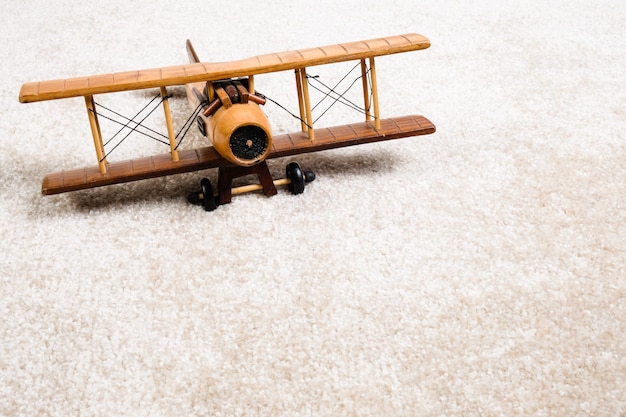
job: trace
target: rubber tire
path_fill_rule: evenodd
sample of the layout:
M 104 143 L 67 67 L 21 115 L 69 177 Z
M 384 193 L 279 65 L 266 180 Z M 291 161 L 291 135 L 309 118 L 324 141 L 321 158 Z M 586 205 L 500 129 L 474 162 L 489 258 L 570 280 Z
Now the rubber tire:
M 291 193 L 295 195 L 303 193 L 305 186 L 305 177 L 303 172 L 300 166 L 297 162 L 290 162 L 286 167 L 286 177 L 291 181 L 288 185 L 288 188 Z
M 202 205 L 206 211 L 211 211 L 216 210 L 217 206 L 213 193 L 213 188 L 209 179 L 207 178 L 201 178 L 201 191 L 204 197 L 202 201 Z

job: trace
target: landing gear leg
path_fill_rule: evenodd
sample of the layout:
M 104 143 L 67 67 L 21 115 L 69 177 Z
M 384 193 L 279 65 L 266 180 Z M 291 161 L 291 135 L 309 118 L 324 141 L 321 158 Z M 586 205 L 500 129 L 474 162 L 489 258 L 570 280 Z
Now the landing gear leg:
M 232 196 L 232 181 L 236 178 L 253 174 L 257 174 L 264 193 L 267 196 L 272 196 L 277 194 L 277 190 L 274 184 L 266 162 L 264 161 L 256 165 L 249 167 L 233 167 L 219 168 L 218 177 L 218 182 L 219 204 L 227 204 L 231 202 Z
M 276 185 L 286 185 L 292 194 L 299 194 L 303 192 L 306 184 L 315 180 L 315 174 L 311 171 L 303 171 L 299 164 L 295 162 L 289 163 L 286 168 L 286 178 L 273 181 L 267 165 L 264 160 L 262 163 L 251 167 L 233 167 L 219 168 L 218 177 L 218 193 L 214 193 L 209 179 L 205 178 L 201 179 L 201 190 L 188 195 L 188 201 L 193 204 L 198 205 L 202 205 L 206 211 L 212 211 L 216 209 L 218 205 L 231 203 L 232 195 L 253 191 L 262 190 L 266 196 L 272 196 L 277 194 Z M 232 180 L 242 176 L 256 174 L 259 179 L 260 184 L 253 184 L 232 188 Z

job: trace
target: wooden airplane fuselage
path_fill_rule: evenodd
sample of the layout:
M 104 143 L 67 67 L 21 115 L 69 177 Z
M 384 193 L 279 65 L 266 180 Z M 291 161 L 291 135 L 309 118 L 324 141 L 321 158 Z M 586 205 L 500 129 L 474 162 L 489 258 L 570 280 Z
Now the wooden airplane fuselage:
M 265 164 L 267 159 L 379 141 L 429 134 L 435 132 L 435 127 L 426 117 L 415 115 L 382 119 L 380 115 L 374 57 L 428 48 L 431 42 L 417 33 L 398 36 L 259 56 L 228 63 L 201 63 L 189 40 L 186 45 L 191 64 L 173 67 L 23 84 L 19 98 L 22 103 L 84 96 L 98 162 L 96 166 L 63 171 L 47 175 L 43 180 L 42 193 L 48 195 L 216 167 L 243 175 L 249 170 L 260 175 L 258 167 Z M 147 88 L 160 88 L 170 146 L 169 153 L 117 162 L 109 162 L 106 157 L 94 95 Z M 307 67 L 358 59 L 361 64 L 365 121 L 334 127 L 314 128 L 306 71 Z M 255 75 L 285 70 L 294 70 L 301 123 L 301 131 L 274 136 L 268 119 L 261 108 L 266 98 L 255 90 Z M 191 107 L 198 109 L 197 125 L 210 142 L 206 147 L 182 150 L 178 149 L 168 102 L 167 86 L 185 85 Z M 228 197 L 221 202 L 230 202 Z

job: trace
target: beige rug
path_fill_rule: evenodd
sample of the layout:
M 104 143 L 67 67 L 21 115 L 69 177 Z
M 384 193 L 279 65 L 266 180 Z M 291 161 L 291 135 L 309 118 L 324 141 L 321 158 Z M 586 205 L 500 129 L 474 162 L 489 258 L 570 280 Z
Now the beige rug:
M 626 4 L 622 1 L 430 2 L 318 1 L 310 4 L 284 1 L 88 2 L 27 0 L 5 3 L 0 31 L 0 197 L 0 415 L 5 416 L 548 416 L 625 416 L 626 406 Z M 82 99 L 21 105 L 16 98 L 23 82 L 182 64 L 186 59 L 184 39 L 191 38 L 203 60 L 226 61 L 259 54 L 398 34 L 415 31 L 431 38 L 431 49 L 377 60 L 383 115 L 425 114 L 439 129 L 434 135 L 296 157 L 318 177 L 299 197 L 283 191 L 271 199 L 255 193 L 235 197 L 232 204 L 209 214 L 185 201 L 202 176 L 216 177 L 209 171 L 48 197 L 40 196 L 41 179 L 47 172 L 93 164 L 95 158 Z M 256 78 L 257 89 L 289 107 L 296 101 L 292 72 Z M 131 115 L 151 98 L 152 91 L 100 97 L 112 107 Z M 114 159 L 163 151 L 162 144 L 132 136 L 116 152 Z M 278 106 L 264 106 L 277 132 L 297 131 L 299 123 Z M 328 125 L 360 120 L 360 116 L 338 105 L 328 113 Z M 178 125 L 190 114 L 184 98 L 177 95 L 172 104 Z M 331 81 L 342 77 L 344 68 L 330 66 L 313 72 Z M 185 146 L 204 146 L 201 136 L 194 131 Z M 279 176 L 288 160 L 273 161 L 270 168 Z

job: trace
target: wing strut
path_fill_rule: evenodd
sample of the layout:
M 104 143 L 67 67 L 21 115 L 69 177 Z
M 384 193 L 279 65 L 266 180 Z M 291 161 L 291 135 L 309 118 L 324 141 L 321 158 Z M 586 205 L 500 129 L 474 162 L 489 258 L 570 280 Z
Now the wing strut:
M 363 93 L 365 116 L 365 121 L 371 121 L 372 117 L 371 112 L 373 106 L 374 128 L 380 130 L 381 126 L 380 121 L 380 112 L 378 94 L 378 89 L 374 56 L 368 59 L 369 63 L 370 82 L 368 82 L 368 72 L 367 63 L 365 59 L 360 60 Z M 306 68 L 297 68 L 295 72 L 296 83 L 302 132 L 307 133 L 310 140 L 314 141 L 314 133 L 312 111 L 310 100 Z M 370 92 L 371 94 L 371 103 L 370 100 Z
M 252 74 L 248 76 L 248 90 L 250 94 L 256 94 L 255 90 L 254 81 L 254 75 Z
M 372 97 L 374 112 L 374 119 L 375 129 L 380 130 L 381 126 L 380 121 L 380 116 L 378 94 L 376 71 L 374 57 L 370 57 L 369 59 L 371 78 L 371 83 Z
M 370 121 L 371 119 L 370 109 L 369 92 L 369 86 L 367 76 L 367 65 L 364 58 L 360 60 L 361 68 L 361 73 L 362 83 L 364 102 L 364 106 L 366 121 Z
M 100 128 L 95 107 L 94 101 L 92 95 L 87 95 L 85 98 L 86 106 L 88 115 L 93 138 L 95 148 L 98 161 L 99 172 L 104 175 L 107 171 L 106 165 L 107 163 L 105 156 L 104 147 Z
M 300 69 L 296 69 L 295 71 L 296 83 L 298 98 L 299 109 L 301 124 L 301 128 L 302 132 L 307 132 L 307 124 L 305 120 L 305 111 L 303 95 L 302 88 L 302 81 Z
M 173 126 L 169 103 L 166 88 L 161 86 L 160 91 L 162 99 L 165 116 L 171 152 L 172 162 L 178 162 L 179 158 L 176 141 L 176 135 Z
M 314 133 L 312 112 L 309 93 L 307 76 L 306 73 L 306 68 L 296 69 L 296 79 L 300 114 L 302 122 L 302 130 L 307 132 L 310 141 L 314 141 Z

